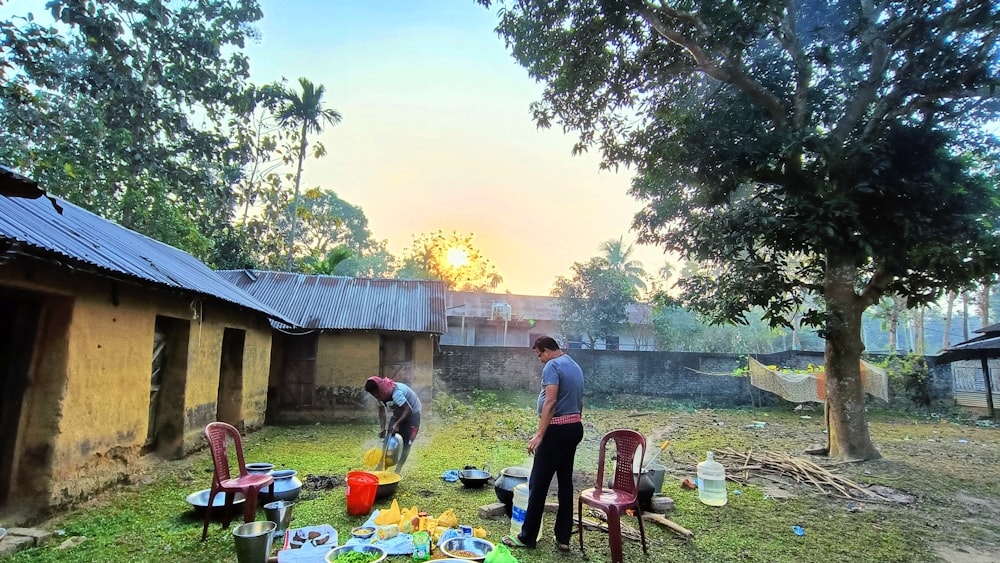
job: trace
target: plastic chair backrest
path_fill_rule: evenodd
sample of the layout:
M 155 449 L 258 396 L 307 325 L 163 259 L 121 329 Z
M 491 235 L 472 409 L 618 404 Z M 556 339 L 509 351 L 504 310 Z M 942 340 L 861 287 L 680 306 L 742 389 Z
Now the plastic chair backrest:
M 599 454 L 599 464 L 596 488 L 600 491 L 604 486 L 604 474 L 607 446 L 609 442 L 614 442 L 616 451 L 615 471 L 612 482 L 612 489 L 630 493 L 637 494 L 638 486 L 634 464 L 635 458 L 644 459 L 646 443 L 643 435 L 635 431 L 626 429 L 619 429 L 607 433 L 601 440 Z
M 228 449 L 228 438 L 232 438 L 237 459 L 237 465 L 240 477 L 250 474 L 246 468 L 240 433 L 235 427 L 223 422 L 213 422 L 206 425 L 205 432 L 213 458 L 214 468 L 214 474 L 213 478 L 216 484 L 231 478 L 231 468 Z

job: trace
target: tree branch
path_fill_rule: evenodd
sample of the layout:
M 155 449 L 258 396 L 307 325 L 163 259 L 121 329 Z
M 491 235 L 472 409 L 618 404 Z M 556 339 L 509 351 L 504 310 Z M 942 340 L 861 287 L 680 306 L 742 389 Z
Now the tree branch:
M 859 24 L 860 32 L 859 36 L 862 42 L 872 54 L 870 64 L 868 78 L 860 83 L 858 91 L 831 135 L 838 143 L 843 144 L 850 132 L 854 130 L 865 114 L 866 110 L 875 99 L 880 86 L 883 82 L 890 57 L 888 45 L 884 38 L 878 31 L 877 18 L 878 14 L 870 0 L 863 0 L 861 4 L 862 16 Z
M 707 28 L 697 15 L 687 12 L 681 12 L 663 5 L 657 6 L 638 0 L 634 0 L 632 4 L 642 18 L 663 38 L 687 51 L 695 62 L 698 69 L 707 75 L 735 86 L 754 101 L 762 105 L 767 111 L 776 127 L 783 130 L 787 125 L 787 118 L 785 109 L 778 98 L 766 90 L 757 82 L 748 77 L 737 64 L 733 64 L 726 55 L 722 64 L 716 64 L 695 40 L 665 24 L 664 18 L 690 24 L 698 31 L 699 35 L 709 36 Z

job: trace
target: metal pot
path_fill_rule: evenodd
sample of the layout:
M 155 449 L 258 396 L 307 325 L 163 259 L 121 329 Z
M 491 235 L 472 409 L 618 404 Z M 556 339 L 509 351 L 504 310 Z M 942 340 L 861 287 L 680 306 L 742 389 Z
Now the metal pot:
M 470 488 L 481 488 L 488 482 L 491 476 L 489 471 L 472 468 L 473 469 L 464 469 L 459 471 L 459 478 L 465 487 Z
M 513 503 L 513 490 L 516 485 L 523 483 L 527 483 L 530 475 L 530 470 L 523 467 L 509 467 L 500 471 L 494 482 L 494 488 L 497 499 L 505 505 L 508 516 L 511 512 Z
M 379 481 L 375 496 L 375 500 L 380 500 L 395 494 L 401 480 L 401 476 L 391 471 L 382 471 L 373 473 L 378 477 Z
M 298 471 L 289 469 L 271 471 L 270 474 L 274 479 L 273 488 L 274 493 L 273 497 L 275 501 L 280 500 L 295 500 L 299 495 L 302 488 L 302 483 L 296 476 Z

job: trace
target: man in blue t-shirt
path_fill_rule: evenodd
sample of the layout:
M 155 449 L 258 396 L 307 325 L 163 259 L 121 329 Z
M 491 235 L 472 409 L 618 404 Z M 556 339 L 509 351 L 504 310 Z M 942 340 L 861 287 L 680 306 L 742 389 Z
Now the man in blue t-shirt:
M 576 450 L 583 437 L 582 419 L 584 382 L 582 369 L 572 358 L 563 352 L 553 338 L 544 336 L 537 339 L 533 345 L 534 351 L 543 364 L 541 388 L 537 404 L 539 422 L 537 432 L 528 440 L 527 451 L 535 456 L 529 481 L 530 487 L 528 505 L 520 534 L 505 536 L 502 541 L 510 547 L 535 547 L 549 486 L 554 475 L 558 480 L 558 509 L 554 528 L 556 545 L 560 551 L 568 552 L 572 532 L 575 495 L 573 489 L 572 476 Z

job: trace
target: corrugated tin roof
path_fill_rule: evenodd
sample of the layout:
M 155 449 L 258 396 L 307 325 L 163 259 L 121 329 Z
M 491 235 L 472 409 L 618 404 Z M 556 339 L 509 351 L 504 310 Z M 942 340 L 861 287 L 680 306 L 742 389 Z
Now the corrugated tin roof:
M 556 297 L 455 291 L 448 291 L 447 302 L 448 315 L 454 317 L 491 318 L 494 303 L 505 303 L 511 306 L 511 318 L 515 320 L 558 321 L 562 319 L 561 310 Z M 628 323 L 636 324 L 650 324 L 652 315 L 648 305 L 640 304 L 631 304 L 626 309 Z
M 430 333 L 441 334 L 446 331 L 445 296 L 444 284 L 439 281 L 371 279 L 252 270 L 231 270 L 217 272 L 222 278 L 283 313 L 298 328 L 341 330 L 369 330 Z
M 14 197 L 37 198 L 43 195 L 44 191 L 39 188 L 36 181 L 20 174 L 5 165 L 0 164 L 0 195 Z
M 213 270 L 187 253 L 120 226 L 66 201 L 56 198 L 63 211 L 59 214 L 46 198 L 26 199 L 0 195 L 0 238 L 23 243 L 16 251 L 25 255 L 47 258 L 55 254 L 65 260 L 76 262 L 76 266 L 88 265 L 107 275 L 212 297 L 261 313 L 282 321 L 288 320 L 277 311 L 220 279 Z

